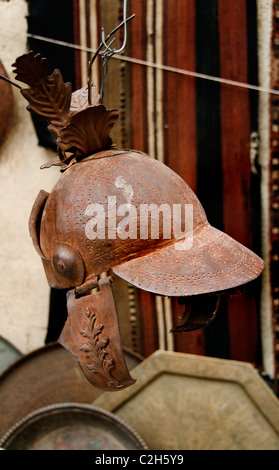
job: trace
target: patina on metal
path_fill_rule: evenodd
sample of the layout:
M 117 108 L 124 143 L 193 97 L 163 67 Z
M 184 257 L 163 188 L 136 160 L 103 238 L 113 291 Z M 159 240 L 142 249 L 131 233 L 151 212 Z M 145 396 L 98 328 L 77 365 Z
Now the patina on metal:
M 230 291 L 254 279 L 261 274 L 265 264 L 258 256 L 230 237 L 209 224 L 203 207 L 188 185 L 175 173 L 165 165 L 142 152 L 116 149 L 108 135 L 118 116 L 118 110 L 105 108 L 95 88 L 91 85 L 91 94 L 86 87 L 73 93 L 70 84 L 64 83 L 60 72 L 56 70 L 49 77 L 46 60 L 41 55 L 31 52 L 18 58 L 14 65 L 17 79 L 30 87 L 20 90 L 29 103 L 28 110 L 44 116 L 50 122 L 49 129 L 56 137 L 58 152 L 57 158 L 43 167 L 59 165 L 62 173 L 51 193 L 40 191 L 30 214 L 29 229 L 35 248 L 42 260 L 50 287 L 67 289 L 68 319 L 62 332 L 59 341 L 76 356 L 85 375 L 92 384 L 105 390 L 120 390 L 134 382 L 129 373 L 122 352 L 116 312 L 109 275 L 110 271 L 137 287 L 159 295 L 189 298 L 192 307 L 186 304 L 185 312 L 174 331 L 186 331 L 206 326 L 216 317 L 219 296 L 208 311 L 200 308 L 197 296 Z M 164 221 L 157 208 L 192 207 L 193 213 L 181 212 L 181 235 L 177 236 L 174 225 L 174 215 L 171 211 Z M 142 232 L 142 206 L 154 209 L 147 220 L 155 216 L 158 232 L 154 237 L 150 231 Z M 171 227 L 169 235 L 165 236 L 165 220 Z

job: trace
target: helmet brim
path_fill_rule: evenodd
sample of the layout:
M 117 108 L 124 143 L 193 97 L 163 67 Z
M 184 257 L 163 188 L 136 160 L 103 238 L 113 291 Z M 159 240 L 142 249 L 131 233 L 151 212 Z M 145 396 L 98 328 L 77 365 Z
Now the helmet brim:
M 182 240 L 158 249 L 151 253 L 128 261 L 113 268 L 114 273 L 138 288 L 157 294 L 167 296 L 189 296 L 222 291 L 240 286 L 253 280 L 261 274 L 265 265 L 263 260 L 250 250 L 223 232 L 213 227 L 209 224 L 199 226 L 194 230 L 192 239 Z

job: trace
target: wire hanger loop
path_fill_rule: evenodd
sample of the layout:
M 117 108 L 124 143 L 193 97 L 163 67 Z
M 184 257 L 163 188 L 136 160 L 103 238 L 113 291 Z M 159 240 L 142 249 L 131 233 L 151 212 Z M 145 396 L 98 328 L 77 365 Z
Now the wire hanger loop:
M 104 81 L 107 75 L 108 71 L 108 64 L 109 60 L 114 54 L 118 54 L 123 51 L 126 45 L 127 41 L 127 23 L 135 17 L 135 13 L 127 19 L 127 0 L 124 0 L 123 9 L 123 21 L 115 28 L 105 37 L 105 32 L 103 27 L 102 30 L 102 38 L 101 42 L 98 47 L 89 64 L 88 73 L 88 99 L 89 105 L 91 102 L 91 95 L 92 71 L 93 65 L 99 54 L 102 59 L 102 70 L 100 90 L 100 98 L 102 103 L 104 91 Z M 122 27 L 124 27 L 124 37 L 121 46 L 117 48 L 112 49 L 112 45 L 116 38 L 111 37 Z M 111 38 L 111 40 L 108 44 L 108 42 Z

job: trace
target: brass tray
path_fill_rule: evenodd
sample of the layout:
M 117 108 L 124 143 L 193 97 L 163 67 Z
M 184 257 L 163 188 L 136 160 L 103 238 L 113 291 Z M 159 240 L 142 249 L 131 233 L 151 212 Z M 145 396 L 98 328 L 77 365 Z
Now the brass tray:
M 147 449 L 146 445 L 138 434 L 129 426 L 119 418 L 110 413 L 93 406 L 83 404 L 71 403 L 64 403 L 50 406 L 37 410 L 19 422 L 9 430 L 0 442 L 0 446 L 4 449 L 9 450 L 134 450 Z
M 237 361 L 185 354 L 169 351 L 156 351 L 133 370 L 133 377 L 138 380 L 133 386 L 113 394 L 106 391 L 96 399 L 93 404 L 120 417 L 141 435 L 150 450 L 279 450 L 279 400 L 251 364 Z
M 85 377 L 74 357 L 60 345 L 55 342 L 35 350 L 16 361 L 0 375 L 0 438 L 19 420 L 23 418 L 28 414 L 38 409 L 52 404 L 72 402 L 83 403 L 91 403 L 103 392 L 90 384 Z M 142 357 L 130 350 L 124 347 L 124 355 L 129 369 L 131 370 L 142 361 Z

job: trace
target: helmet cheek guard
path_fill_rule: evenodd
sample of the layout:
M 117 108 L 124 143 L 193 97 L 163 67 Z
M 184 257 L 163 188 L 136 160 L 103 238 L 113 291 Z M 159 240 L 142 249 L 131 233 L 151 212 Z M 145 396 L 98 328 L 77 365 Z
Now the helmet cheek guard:
M 29 221 L 29 231 L 34 247 L 36 251 L 42 259 L 45 259 L 44 255 L 41 249 L 40 238 L 40 229 L 42 216 L 45 205 L 50 194 L 42 189 L 37 196 L 34 203 L 30 214 Z
M 84 278 L 85 269 L 83 261 L 79 253 L 71 244 L 63 242 L 57 242 L 52 247 L 50 257 L 46 257 L 42 250 L 40 240 L 41 232 L 40 230 L 43 213 L 49 196 L 48 192 L 41 190 L 38 195 L 33 206 L 29 220 L 29 231 L 35 248 L 42 260 L 48 282 L 50 287 L 58 289 L 66 289 L 81 285 Z
M 122 349 L 119 330 L 118 317 L 111 285 L 112 279 L 108 277 L 99 281 L 94 275 L 85 280 L 85 266 L 82 258 L 76 249 L 69 242 L 55 242 L 57 235 L 55 231 L 51 235 L 41 230 L 43 214 L 48 218 L 48 210 L 47 201 L 50 194 L 42 190 L 37 196 L 30 215 L 29 224 L 29 230 L 34 246 L 42 261 L 49 286 L 58 289 L 69 289 L 67 296 L 67 304 L 68 318 L 58 340 L 58 342 L 76 358 L 86 378 L 96 387 L 108 391 L 117 391 L 132 385 L 135 381 L 130 375 Z M 45 256 L 41 246 L 48 246 L 49 256 Z M 54 241 L 53 245 L 39 242 L 45 242 L 47 237 Z M 94 293 L 90 292 L 94 289 Z
M 74 286 L 78 286 L 82 283 L 84 276 L 84 264 L 82 259 L 77 250 L 73 246 L 68 243 L 56 243 L 53 247 L 50 260 L 50 264 L 51 270 L 56 280 L 58 288 L 69 288 Z

